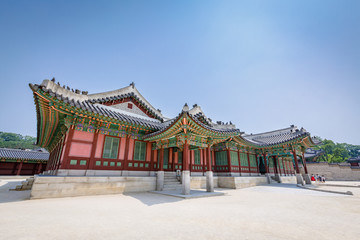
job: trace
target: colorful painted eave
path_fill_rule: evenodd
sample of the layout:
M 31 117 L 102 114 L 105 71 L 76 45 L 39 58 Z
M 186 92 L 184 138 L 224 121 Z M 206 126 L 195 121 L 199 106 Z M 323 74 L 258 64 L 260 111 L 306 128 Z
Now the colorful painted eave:
M 312 140 L 309 133 L 304 133 L 304 134 L 293 138 L 287 141 L 281 142 L 275 144 L 271 144 L 265 145 L 267 144 L 262 145 L 254 143 L 248 140 L 241 136 L 235 136 L 234 141 L 241 145 L 255 147 L 253 148 L 262 149 L 269 149 L 282 147 L 289 146 L 293 144 L 302 144 L 305 148 L 309 148 L 312 147 L 316 145 Z
M 219 139 L 227 139 L 239 135 L 240 131 L 237 129 L 235 129 L 224 131 L 213 129 L 207 126 L 203 123 L 197 120 L 190 115 L 187 111 L 183 111 L 183 112 L 179 114 L 177 118 L 173 120 L 173 122 L 168 126 L 158 131 L 144 136 L 144 140 L 149 141 L 155 141 L 168 139 L 180 133 L 189 134 L 191 133 L 208 138 Z
M 107 116 L 103 116 L 106 114 L 109 115 L 114 114 L 109 111 L 105 109 L 99 109 L 98 111 L 102 112 L 104 115 L 102 115 L 79 108 L 81 107 L 72 106 L 68 103 L 64 102 L 44 91 L 42 89 L 31 84 L 29 85 L 34 94 L 34 99 L 36 107 L 37 113 L 38 130 L 37 137 L 37 144 L 42 147 L 49 149 L 50 142 L 49 141 L 53 138 L 55 129 L 58 127 L 59 114 L 63 115 L 67 115 L 73 117 L 78 117 L 87 118 L 95 121 L 119 125 L 123 126 L 127 126 L 148 132 L 153 132 L 159 129 L 155 128 L 146 126 L 142 126 L 132 122 L 122 121 Z

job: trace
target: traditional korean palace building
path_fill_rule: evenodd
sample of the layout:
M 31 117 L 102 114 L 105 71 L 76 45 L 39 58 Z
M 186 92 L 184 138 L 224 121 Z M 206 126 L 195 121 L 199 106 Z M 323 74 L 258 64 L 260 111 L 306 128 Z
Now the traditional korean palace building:
M 252 176 L 271 176 L 275 179 L 279 179 L 283 176 L 296 176 L 301 177 L 298 164 L 303 164 L 306 175 L 307 171 L 304 155 L 307 148 L 313 147 L 316 143 L 307 131 L 293 126 L 278 130 L 257 134 L 246 134 L 237 129 L 234 124 L 225 124 L 221 122 L 214 122 L 206 116 L 199 106 L 195 105 L 190 109 L 186 103 L 179 115 L 173 118 L 164 117 L 160 110 L 156 109 L 142 96 L 133 83 L 127 87 L 103 93 L 91 94 L 63 86 L 53 80 L 45 80 L 39 85 L 30 83 L 30 87 L 34 94 L 37 116 L 37 144 L 50 152 L 50 157 L 44 174 L 62 176 L 157 176 L 157 190 L 163 190 L 165 173 L 180 171 L 182 180 L 182 192 L 188 195 L 190 187 L 190 177 L 195 176 L 206 176 L 206 186 L 208 191 L 213 191 L 213 176 L 235 176 L 239 177 Z
M 49 158 L 49 153 L 40 151 L 30 150 L 12 149 L 4 148 L 0 148 L 0 175 L 31 175 L 38 174 L 46 170 L 47 162 Z

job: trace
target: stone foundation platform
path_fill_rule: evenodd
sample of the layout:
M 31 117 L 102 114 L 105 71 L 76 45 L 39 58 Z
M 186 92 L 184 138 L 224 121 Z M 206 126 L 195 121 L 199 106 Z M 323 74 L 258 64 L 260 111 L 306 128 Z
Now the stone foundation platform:
M 44 177 L 40 176 L 36 177 L 31 191 L 31 199 L 52 198 L 82 196 L 93 195 L 116 194 L 130 192 L 137 192 L 154 191 L 156 187 L 156 177 L 56 177 L 58 176 Z

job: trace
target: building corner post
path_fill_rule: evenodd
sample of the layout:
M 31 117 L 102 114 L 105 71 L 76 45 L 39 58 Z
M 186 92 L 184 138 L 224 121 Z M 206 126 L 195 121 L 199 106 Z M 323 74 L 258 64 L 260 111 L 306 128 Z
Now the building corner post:
M 207 192 L 214 192 L 214 183 L 212 167 L 211 160 L 211 155 L 210 144 L 206 150 L 206 154 L 207 164 L 208 171 L 206 173 L 206 186 Z

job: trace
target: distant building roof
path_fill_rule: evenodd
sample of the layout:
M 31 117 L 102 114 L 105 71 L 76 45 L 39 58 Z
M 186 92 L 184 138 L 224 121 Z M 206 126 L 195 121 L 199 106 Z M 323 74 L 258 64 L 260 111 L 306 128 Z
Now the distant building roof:
M 49 153 L 47 152 L 42 152 L 30 150 L 12 149 L 4 148 L 0 148 L 0 159 L 12 159 L 31 160 L 48 160 L 49 158 Z
M 360 157 L 354 157 L 352 158 L 348 158 L 346 161 L 350 163 L 351 162 L 360 162 Z
M 304 154 L 304 156 L 306 159 L 315 157 L 319 156 L 324 153 L 326 153 L 322 150 L 317 150 L 310 148 L 306 149 L 306 150 Z

